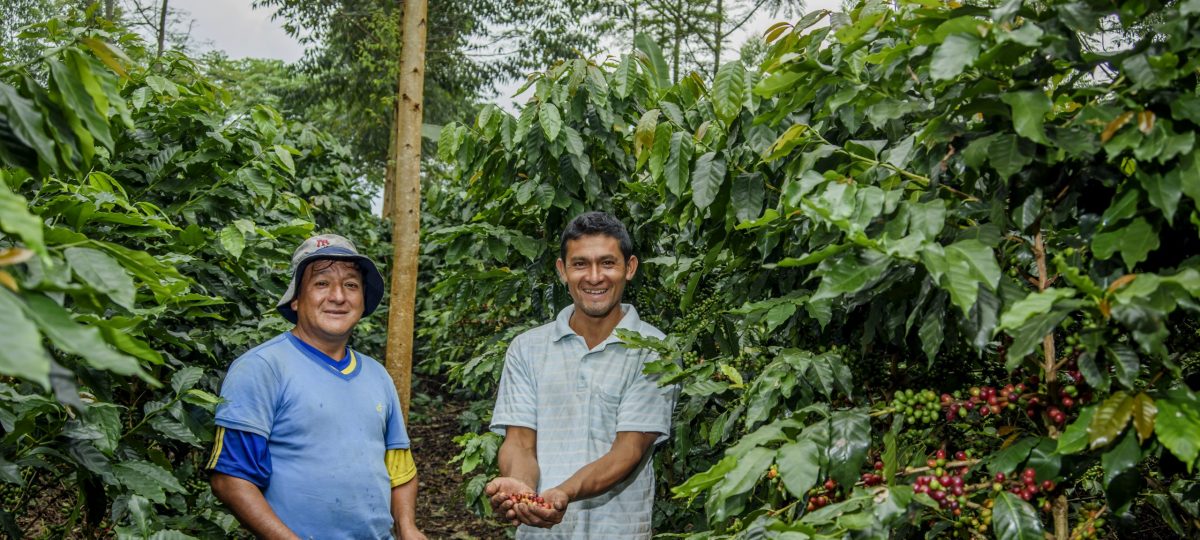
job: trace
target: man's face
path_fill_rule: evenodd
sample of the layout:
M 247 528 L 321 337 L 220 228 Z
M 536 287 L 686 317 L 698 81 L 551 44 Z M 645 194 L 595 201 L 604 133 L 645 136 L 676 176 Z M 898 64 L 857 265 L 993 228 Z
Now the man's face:
M 303 333 L 314 338 L 331 341 L 346 339 L 357 322 L 361 319 L 364 309 L 363 282 L 361 272 L 353 262 L 343 261 L 318 260 L 308 265 L 302 276 L 300 288 L 290 306 L 297 314 L 297 325 Z
M 588 235 L 566 242 L 566 259 L 559 259 L 556 264 L 560 277 L 567 285 L 577 311 L 590 317 L 603 318 L 609 315 L 620 303 L 625 284 L 635 275 L 638 263 L 637 258 L 632 256 L 628 261 L 624 260 L 617 238 L 605 235 Z

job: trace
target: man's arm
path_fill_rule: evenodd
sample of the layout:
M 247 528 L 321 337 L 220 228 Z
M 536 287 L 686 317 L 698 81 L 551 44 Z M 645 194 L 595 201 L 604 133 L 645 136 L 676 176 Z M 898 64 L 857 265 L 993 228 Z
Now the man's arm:
M 485 492 L 489 497 L 493 510 L 496 514 L 512 521 L 514 525 L 518 524 L 509 495 L 534 491 L 540 477 L 540 471 L 536 456 L 536 431 L 525 427 L 507 426 L 505 432 L 505 438 L 499 450 L 497 459 L 500 472 L 500 476 L 492 480 L 485 488 Z
M 418 487 L 417 477 L 413 476 L 410 480 L 391 489 L 391 511 L 395 524 L 397 535 L 402 540 L 425 540 L 426 536 L 417 528 L 415 521 L 415 509 Z
M 266 540 L 287 539 L 300 540 L 279 518 L 268 504 L 259 488 L 249 481 L 214 471 L 211 475 L 210 482 L 211 488 L 215 496 L 233 511 L 235 516 L 243 526 L 258 537 Z
M 632 473 L 653 445 L 659 434 L 642 432 L 618 431 L 610 450 L 604 456 L 584 466 L 560 485 L 545 491 L 540 496 L 554 507 L 547 509 L 529 505 L 521 505 L 515 509 L 518 518 L 521 522 L 538 527 L 549 528 L 561 521 L 569 502 L 594 497 L 607 492 L 615 485 Z

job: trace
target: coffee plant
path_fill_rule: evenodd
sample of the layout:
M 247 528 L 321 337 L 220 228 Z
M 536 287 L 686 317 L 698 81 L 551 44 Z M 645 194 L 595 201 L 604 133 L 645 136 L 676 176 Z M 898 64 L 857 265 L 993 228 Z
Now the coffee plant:
M 683 386 L 671 439 L 655 453 L 660 488 L 655 530 L 683 538 L 1092 538 L 1152 531 L 1160 537 L 1200 535 L 1200 405 L 1196 356 L 1200 284 L 1200 154 L 1195 134 L 1200 124 L 1200 1 L 858 2 L 845 13 L 817 11 L 766 32 L 771 46 L 761 66 L 725 63 L 710 82 L 693 75 L 669 82 L 660 53 L 647 43 L 620 59 L 567 61 L 529 78 L 532 97 L 517 116 L 486 106 L 472 123 L 445 126 L 437 147 L 450 175 L 438 188 L 459 218 L 429 233 L 441 289 L 432 292 L 425 320 L 441 317 L 442 329 L 506 319 L 506 329 L 540 324 L 569 301 L 552 270 L 558 231 L 582 209 L 607 209 L 627 222 L 643 265 L 627 295 L 669 334 L 664 341 L 623 334 L 628 346 L 654 348 L 661 358 L 646 369 Z M 471 366 L 450 377 L 487 400 L 511 335 L 484 329 L 462 336 L 438 361 Z M 492 473 L 481 435 L 463 436 L 480 479 Z M 482 482 L 472 481 L 466 494 L 477 502 Z
M 12 538 L 226 538 L 240 535 L 235 519 L 211 496 L 203 469 L 213 438 L 212 416 L 222 371 L 242 352 L 289 326 L 271 309 L 287 283 L 286 268 L 295 245 L 314 231 L 333 230 L 354 238 L 370 250 L 386 250 L 383 226 L 372 215 L 346 150 L 331 137 L 262 105 L 233 108 L 230 89 L 212 83 L 197 60 L 170 51 L 155 61 L 137 37 L 83 13 L 65 15 L 24 30 L 24 37 L 47 52 L 28 65 L 0 65 L 0 329 L 0 535 Z M 368 321 L 357 346 L 379 353 L 383 337 L 378 316 Z

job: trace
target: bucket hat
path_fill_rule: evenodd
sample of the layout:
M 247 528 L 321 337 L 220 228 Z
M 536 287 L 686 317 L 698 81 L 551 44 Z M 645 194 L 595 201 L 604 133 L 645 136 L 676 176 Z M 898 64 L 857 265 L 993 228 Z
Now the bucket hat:
M 353 243 L 344 237 L 334 234 L 323 234 L 306 239 L 294 252 L 291 262 L 291 281 L 277 305 L 278 312 L 287 320 L 293 324 L 297 323 L 297 313 L 289 306 L 295 298 L 303 274 L 309 264 L 318 260 L 338 260 L 355 262 L 363 275 L 364 310 L 362 316 L 367 316 L 375 311 L 382 299 L 384 288 L 383 278 L 374 262 L 366 256 L 359 254 Z

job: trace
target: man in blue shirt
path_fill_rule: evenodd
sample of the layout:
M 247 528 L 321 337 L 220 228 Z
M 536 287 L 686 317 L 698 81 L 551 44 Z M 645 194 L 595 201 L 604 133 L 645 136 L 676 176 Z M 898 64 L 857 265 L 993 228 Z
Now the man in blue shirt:
M 217 437 L 207 468 L 212 471 L 210 483 L 214 494 L 231 509 L 242 525 L 260 538 L 283 539 L 426 539 L 415 523 L 416 473 L 399 401 L 391 378 L 380 363 L 346 346 L 356 322 L 376 309 L 383 296 L 383 279 L 374 263 L 342 236 L 326 234 L 307 239 L 292 256 L 292 280 L 276 309 L 296 327 L 243 354 L 231 366 L 221 387 L 222 402 L 216 410 Z
M 501 475 L 485 487 L 495 511 L 518 526 L 517 539 L 542 538 L 560 540 L 648 540 L 652 535 L 652 514 L 654 490 L 653 448 L 667 438 L 678 388 L 659 385 L 657 377 L 645 375 L 644 365 L 657 357 L 651 350 L 628 348 L 615 331 L 619 328 L 662 339 L 663 333 L 640 319 L 634 306 L 620 303 L 625 285 L 634 277 L 639 263 L 624 225 L 608 214 L 590 211 L 575 218 L 562 233 L 557 270 L 573 301 L 551 322 L 522 334 L 509 344 L 490 429 L 505 436 L 497 457 Z M 546 506 L 513 501 L 511 496 L 538 490 Z

